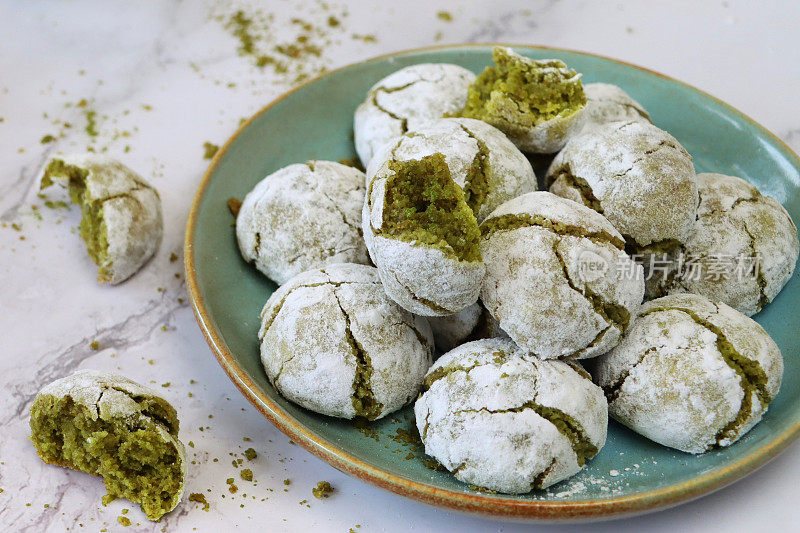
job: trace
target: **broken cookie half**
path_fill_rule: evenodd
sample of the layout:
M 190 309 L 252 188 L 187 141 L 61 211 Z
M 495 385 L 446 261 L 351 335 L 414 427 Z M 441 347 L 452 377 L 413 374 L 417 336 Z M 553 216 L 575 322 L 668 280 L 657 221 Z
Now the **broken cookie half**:
M 160 198 L 156 190 L 142 178 L 126 166 L 111 158 L 96 154 L 88 153 L 53 158 L 47 163 L 41 182 L 41 190 L 57 182 L 68 188 L 72 202 L 81 206 L 82 216 L 79 232 L 86 243 L 89 256 L 98 266 L 98 282 L 103 283 L 118 284 L 127 279 L 140 269 L 156 252 L 162 239 L 163 227 Z
M 108 492 L 103 502 L 117 498 L 125 498 L 140 505 L 148 519 L 157 520 L 176 507 L 182 496 L 187 469 L 184 446 L 178 439 L 179 422 L 174 408 L 154 391 L 117 374 L 88 370 L 81 370 L 45 386 L 35 398 L 31 408 L 31 438 L 40 458 L 47 463 L 68 467 L 103 478 Z

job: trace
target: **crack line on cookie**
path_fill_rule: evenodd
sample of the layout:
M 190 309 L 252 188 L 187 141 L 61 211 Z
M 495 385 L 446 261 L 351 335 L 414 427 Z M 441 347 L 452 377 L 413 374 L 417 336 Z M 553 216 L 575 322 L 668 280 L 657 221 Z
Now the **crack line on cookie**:
M 532 227 L 538 227 L 546 229 L 557 235 L 585 238 L 597 244 L 609 244 L 620 250 L 624 250 L 625 244 L 624 240 L 606 231 L 589 231 L 582 227 L 559 222 L 540 215 L 531 215 L 527 213 L 512 213 L 492 217 L 483 222 L 480 227 L 483 239 L 487 239 L 496 233 Z

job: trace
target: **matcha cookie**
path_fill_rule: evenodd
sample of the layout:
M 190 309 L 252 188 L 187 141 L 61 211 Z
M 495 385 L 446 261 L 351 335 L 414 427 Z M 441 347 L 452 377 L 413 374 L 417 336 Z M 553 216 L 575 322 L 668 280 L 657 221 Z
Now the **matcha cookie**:
M 792 276 L 798 256 L 799 247 L 797 229 L 788 213 L 775 199 L 761 194 L 756 187 L 739 178 L 720 174 L 699 174 L 697 178 L 700 197 L 695 233 L 671 255 L 669 261 L 654 268 L 646 282 L 648 297 L 658 297 L 667 294 L 688 292 L 703 295 L 714 301 L 722 302 L 749 316 L 759 311 L 775 297 Z
M 416 424 L 425 446 L 425 453 L 434 457 L 461 481 L 484 488 L 505 493 L 526 493 L 534 489 L 543 489 L 575 474 L 601 449 L 606 440 L 608 412 L 603 392 L 577 364 L 554 360 L 543 360 L 520 349 L 507 339 L 486 339 L 465 344 L 442 356 L 431 368 L 425 378 L 423 393 L 415 404 Z
M 629 122 L 638 121 L 652 123 L 649 115 L 643 107 L 618 86 L 605 83 L 594 83 L 583 85 L 587 101 L 585 112 L 586 127 L 613 122 Z
M 369 260 L 360 225 L 365 186 L 365 174 L 354 168 L 330 161 L 310 161 L 304 164 L 293 164 L 279 170 L 260 181 L 245 198 L 236 220 L 236 232 L 240 250 L 243 257 L 265 275 L 280 284 L 303 271 L 336 263 L 348 262 L 367 264 Z
M 428 321 L 432 329 L 435 345 L 438 351 L 443 353 L 451 350 L 469 341 L 487 338 L 508 338 L 507 334 L 501 330 L 498 323 L 480 303 L 476 302 L 456 314 L 439 317 L 429 317 Z
M 175 409 L 154 391 L 117 374 L 88 370 L 80 370 L 43 388 L 35 398 L 31 408 L 31 439 L 40 457 L 44 462 L 74 469 L 103 478 L 108 494 L 103 500 L 124 498 L 140 505 L 147 518 L 155 521 L 176 507 L 183 493 L 187 467 L 184 447 L 178 439 L 178 421 Z
M 586 100 L 580 75 L 558 59 L 536 60 L 519 55 L 509 48 L 495 47 L 492 56 L 495 66 L 487 67 L 469 88 L 466 105 L 459 115 L 485 121 L 501 130 L 522 152 L 535 153 L 555 153 L 563 147 L 570 135 L 580 130 L 583 124 L 583 114 Z
M 284 397 L 312 411 L 327 415 L 350 419 L 359 416 L 373 421 L 399 409 L 415 398 L 432 359 L 433 341 L 429 326 L 424 318 L 416 317 L 400 308 L 385 295 L 376 269 L 365 265 L 338 264 L 305 272 L 293 278 L 273 293 L 262 310 L 259 334 L 262 362 L 269 380 Z
M 448 64 L 419 64 L 404 68 L 379 81 L 369 90 L 366 100 L 357 108 L 354 118 L 354 138 L 357 153 L 364 166 L 368 165 L 374 154 L 378 150 L 388 141 L 410 130 L 417 129 L 430 120 L 438 119 L 449 113 L 455 113 L 465 105 L 468 87 L 475 79 L 475 75 L 468 70 L 456 65 Z
M 405 309 L 413 313 L 426 316 L 441 316 L 456 313 L 477 301 L 485 271 L 479 248 L 480 233 L 476 219 L 466 200 L 464 192 L 452 178 L 444 155 L 437 153 L 418 160 L 397 161 L 389 160 L 380 166 L 370 180 L 362 216 L 363 231 L 370 257 L 377 267 L 387 295 Z
M 367 179 L 372 178 L 377 170 L 388 160 L 406 161 L 440 153 L 444 155 L 451 177 L 464 191 L 465 200 L 475 215 L 479 223 L 501 203 L 537 188 L 537 180 L 529 161 L 508 139 L 502 132 L 482 121 L 462 118 L 447 118 L 434 121 L 393 140 L 376 153 L 367 170 Z
M 698 454 L 734 443 L 758 422 L 779 390 L 783 369 L 783 361 L 778 346 L 757 323 L 724 304 L 717 304 L 699 295 L 681 294 L 668 296 L 644 304 L 635 323 L 615 349 L 594 361 L 593 373 L 595 380 L 605 391 L 611 416 L 631 429 L 660 444 L 690 453 Z
M 643 269 L 625 253 L 623 238 L 602 215 L 582 205 L 546 192 L 531 192 L 503 204 L 482 223 L 481 252 L 487 269 L 480 296 L 484 305 L 507 334 L 521 347 L 544 358 L 567 357 L 579 359 L 600 355 L 615 346 L 629 325 L 644 296 Z
M 98 267 L 98 283 L 118 284 L 132 276 L 156 253 L 162 239 L 163 229 L 161 202 L 157 191 L 138 175 L 120 162 L 105 156 L 91 153 L 52 158 L 46 166 L 41 182 L 42 190 L 57 182 L 68 188 L 72 202 L 81 206 L 80 234 L 86 244 L 88 254 Z
M 554 159 L 547 173 L 550 192 L 584 204 L 604 215 L 626 239 L 628 245 L 640 252 L 671 250 L 687 240 L 693 231 L 698 202 L 697 184 L 691 156 L 671 135 L 647 122 L 630 122 L 613 122 L 584 130 L 572 139 Z

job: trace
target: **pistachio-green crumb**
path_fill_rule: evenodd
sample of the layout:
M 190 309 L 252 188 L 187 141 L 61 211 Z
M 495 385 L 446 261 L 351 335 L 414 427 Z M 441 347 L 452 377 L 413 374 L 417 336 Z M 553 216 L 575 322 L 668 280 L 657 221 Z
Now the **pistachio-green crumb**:
M 203 145 L 204 149 L 204 159 L 212 159 L 219 149 L 219 146 L 205 141 Z
M 380 233 L 388 237 L 435 248 L 460 261 L 476 262 L 481 260 L 479 245 L 480 231 L 472 210 L 467 204 L 462 190 L 452 179 L 443 154 L 437 153 L 418 160 L 390 161 L 389 167 L 393 174 L 387 179 L 383 213 L 383 223 Z
M 487 67 L 469 88 L 467 102 L 460 116 L 483 120 L 505 131 L 512 129 L 525 130 L 557 117 L 568 117 L 586 105 L 586 100 L 580 75 L 559 60 L 533 60 L 521 58 L 504 48 L 496 47 L 493 52 L 494 66 Z
M 312 490 L 313 496 L 319 499 L 327 498 L 335 491 L 331 484 L 327 481 L 321 481 L 317 483 L 317 487 Z
M 253 481 L 253 475 L 252 470 L 248 469 L 241 469 L 240 474 L 241 478 L 246 481 Z

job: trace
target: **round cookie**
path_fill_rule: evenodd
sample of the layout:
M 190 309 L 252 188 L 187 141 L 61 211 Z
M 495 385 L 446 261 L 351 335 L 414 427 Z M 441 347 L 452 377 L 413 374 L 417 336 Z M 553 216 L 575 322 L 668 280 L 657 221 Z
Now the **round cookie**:
M 615 346 L 635 315 L 644 293 L 643 269 L 625 253 L 623 238 L 602 215 L 582 205 L 546 192 L 533 192 L 504 203 L 481 224 L 481 251 L 487 269 L 481 292 L 483 304 L 507 334 L 521 347 L 544 358 L 567 357 L 579 359 L 600 355 Z
M 437 153 L 417 160 L 398 161 L 390 160 L 381 165 L 370 180 L 362 215 L 363 233 L 370 256 L 377 268 L 386 293 L 405 310 L 424 316 L 442 316 L 456 313 L 477 301 L 485 271 L 480 252 L 480 232 L 476 219 L 466 201 L 464 192 L 452 178 L 444 155 Z
M 602 448 L 606 439 L 608 419 L 607 405 L 601 389 L 592 383 L 589 375 L 576 364 L 555 360 L 543 360 L 520 349 L 510 341 L 502 339 L 487 339 L 467 343 L 442 356 L 431 368 L 426 376 L 422 394 L 414 405 L 416 423 L 427 454 L 435 458 L 461 481 L 499 492 L 522 493 L 544 488 L 575 474 Z
M 652 123 L 650 116 L 642 106 L 618 86 L 605 83 L 593 83 L 583 85 L 587 102 L 584 114 L 586 123 L 585 127 L 591 127 L 595 125 L 621 121 L 626 122 L 639 121 Z
M 269 380 L 284 397 L 312 411 L 341 418 L 363 417 L 373 421 L 401 408 L 415 398 L 432 359 L 433 341 L 428 321 L 402 310 L 384 294 L 376 269 L 365 265 L 335 264 L 295 276 L 271 295 L 261 313 L 259 336 L 262 362 Z
M 86 244 L 88 254 L 98 267 L 98 283 L 117 284 L 123 282 L 139 270 L 156 252 L 162 240 L 163 226 L 160 196 L 155 189 L 136 173 L 118 161 L 103 155 L 88 153 L 52 158 L 46 166 L 41 181 L 41 190 L 57 182 L 68 187 L 72 202 L 81 206 L 80 234 Z
M 546 175 L 552 193 L 580 202 L 603 214 L 625 238 L 629 246 L 642 251 L 662 251 L 674 248 L 688 239 L 694 229 L 698 198 L 696 179 L 691 157 L 671 135 L 647 122 L 611 122 L 586 129 L 571 139 L 553 161 Z
M 429 64 L 425 63 L 406 67 L 378 81 L 369 91 L 366 99 L 357 109 L 354 116 L 354 139 L 357 153 L 363 165 L 367 167 L 375 152 L 391 139 L 408 131 L 418 128 L 428 121 L 437 119 L 461 109 L 465 104 L 468 86 L 475 80 L 475 75 L 465 68 L 451 64 Z
M 562 148 L 570 136 L 580 130 L 583 125 L 583 116 L 586 100 L 581 81 L 581 76 L 558 59 L 536 60 L 519 55 L 509 48 L 495 46 L 492 56 L 495 65 L 487 67 L 469 88 L 466 105 L 459 115 L 484 121 L 503 131 L 522 152 L 542 154 L 553 153 Z
M 436 348 L 441 353 L 447 352 L 469 341 L 487 338 L 508 338 L 507 334 L 501 330 L 498 323 L 480 303 L 476 302 L 456 314 L 439 317 L 429 317 L 428 321 L 431 327 Z
M 697 175 L 700 198 L 695 232 L 671 257 L 669 262 L 652 269 L 646 283 L 647 295 L 654 298 L 668 294 L 688 292 L 705 296 L 714 301 L 722 302 L 749 316 L 758 312 L 775 297 L 792 276 L 800 248 L 796 226 L 787 212 L 775 199 L 761 194 L 756 187 L 737 177 L 707 173 Z
M 179 423 L 175 409 L 156 392 L 117 374 L 90 370 L 79 370 L 44 387 L 36 396 L 31 407 L 31 439 L 41 459 L 46 463 L 59 465 L 102 477 L 108 493 L 103 499 L 125 498 L 140 504 L 148 519 L 156 521 L 176 507 L 183 493 L 187 469 L 185 450 L 178 438 Z
M 310 161 L 304 164 L 293 164 L 279 170 L 260 181 L 244 199 L 236 220 L 236 234 L 242 256 L 268 277 L 281 284 L 300 272 L 336 263 L 346 262 L 368 264 L 369 260 L 360 225 L 365 186 L 365 174 L 354 168 L 330 161 Z
M 779 390 L 783 369 L 783 361 L 779 348 L 766 332 L 754 321 L 722 303 L 716 304 L 701 296 L 689 294 L 675 294 L 645 303 L 633 326 L 614 350 L 594 361 L 593 376 L 606 393 L 611 416 L 631 429 L 660 444 L 686 452 L 697 454 L 734 443 L 758 422 Z
M 529 161 L 501 131 L 482 121 L 464 118 L 446 118 L 433 121 L 422 127 L 412 130 L 384 145 L 374 156 L 367 170 L 367 181 L 371 179 L 379 168 L 389 160 L 406 161 L 440 153 L 444 155 L 452 178 L 464 191 L 465 199 L 479 223 L 500 204 L 512 198 L 537 189 L 537 180 Z

